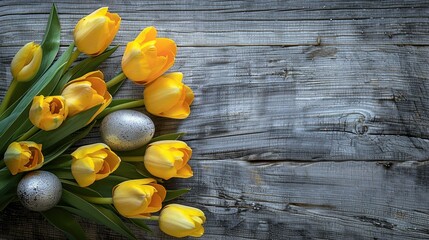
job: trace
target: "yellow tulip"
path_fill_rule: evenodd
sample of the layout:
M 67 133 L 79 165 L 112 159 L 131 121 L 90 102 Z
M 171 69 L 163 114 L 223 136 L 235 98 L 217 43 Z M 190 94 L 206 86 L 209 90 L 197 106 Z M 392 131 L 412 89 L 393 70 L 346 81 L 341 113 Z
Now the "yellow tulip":
M 85 17 L 81 19 L 76 25 L 74 31 L 74 40 L 77 47 L 79 51 L 89 55 L 98 55 L 102 53 L 111 43 L 115 37 L 119 29 L 121 20 L 120 16 L 117 14 L 108 12 L 108 7 L 102 7 Z
M 23 46 L 16 54 L 13 59 L 11 63 L 11 72 L 14 79 L 19 82 L 26 82 L 32 79 L 37 73 L 40 67 L 42 59 L 42 50 L 41 46 L 33 42 L 30 42 Z
M 146 110 L 152 114 L 158 116 L 176 119 L 183 119 L 188 117 L 190 113 L 190 106 L 194 99 L 194 95 L 191 89 L 186 85 L 182 83 L 183 75 L 180 71 L 163 75 L 144 88 L 144 98 Z
M 45 97 L 42 95 L 33 97 L 33 102 L 29 114 L 29 118 L 33 125 L 43 130 L 48 131 L 58 128 L 66 118 L 68 114 L 68 109 L 65 103 L 65 98 L 61 96 L 51 96 Z
M 63 90 L 61 94 L 66 100 L 67 105 L 69 113 L 68 114 L 70 117 L 89 109 L 100 104 L 102 105 L 90 121 L 91 121 L 111 103 L 112 97 L 108 91 L 104 78 L 102 71 L 94 71 L 88 73 L 83 76 L 73 80 L 68 83 Z
M 20 142 L 12 142 L 8 147 L 4 155 L 4 161 L 12 175 L 16 175 L 17 173 L 29 171 L 37 169 L 42 167 L 44 161 L 44 157 L 41 151 L 42 145 L 34 142 L 28 141 L 22 141 Z
M 159 141 L 151 143 L 146 150 L 144 157 L 144 164 L 146 169 L 153 175 L 160 178 L 167 180 L 173 177 L 184 178 L 188 178 L 193 176 L 193 172 L 188 162 L 192 154 L 192 150 L 185 142 L 174 140 L 170 141 Z
M 81 187 L 85 187 L 90 185 L 96 181 L 107 177 L 118 168 L 121 160 L 108 146 L 102 143 L 93 144 L 82 146 L 75 150 L 71 155 L 73 158 L 71 166 L 72 175 Z
M 157 184 L 155 180 L 150 178 L 146 178 L 144 179 L 130 180 L 123 182 L 119 184 L 113 188 L 113 203 L 115 207 L 122 216 L 129 218 L 145 218 L 150 217 L 150 213 L 154 213 L 162 209 L 162 202 L 164 201 L 166 194 L 165 188 L 161 185 Z
M 178 204 L 170 204 L 165 206 L 161 212 L 159 219 L 159 224 L 160 230 L 169 235 L 175 237 L 180 238 L 188 236 L 197 237 L 201 237 L 204 233 L 204 228 L 202 225 L 206 220 L 204 213 L 199 209 Z
M 175 43 L 173 40 L 166 38 L 156 38 L 157 32 L 156 28 L 151 26 L 144 29 L 135 40 L 128 43 L 125 50 L 122 60 L 122 69 L 127 78 L 138 84 L 146 84 L 154 80 L 163 74 L 174 64 L 177 48 Z

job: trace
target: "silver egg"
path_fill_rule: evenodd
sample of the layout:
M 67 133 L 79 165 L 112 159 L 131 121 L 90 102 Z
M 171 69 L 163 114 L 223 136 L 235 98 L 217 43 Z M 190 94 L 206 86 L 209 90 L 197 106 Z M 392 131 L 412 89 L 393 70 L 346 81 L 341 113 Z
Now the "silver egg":
M 18 198 L 24 207 L 30 210 L 35 211 L 45 211 L 53 207 L 60 201 L 62 193 L 62 186 L 60 181 L 57 176 L 49 172 L 45 171 L 34 171 L 25 175 L 20 181 L 17 188 L 17 194 Z
M 142 113 L 134 110 L 120 110 L 107 115 L 102 121 L 100 129 L 103 142 L 107 144 L 112 150 L 125 151 L 133 150 L 141 147 L 148 143 L 152 138 L 155 131 L 155 127 L 153 121 L 149 117 Z

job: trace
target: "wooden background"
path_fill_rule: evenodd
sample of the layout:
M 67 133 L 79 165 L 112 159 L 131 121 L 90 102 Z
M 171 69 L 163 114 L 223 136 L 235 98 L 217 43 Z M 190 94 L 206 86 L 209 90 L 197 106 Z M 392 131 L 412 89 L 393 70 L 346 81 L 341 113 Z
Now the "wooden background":
M 120 71 L 120 59 L 126 43 L 134 38 L 146 26 L 155 25 L 160 35 L 174 39 L 179 47 L 176 64 L 170 71 L 182 71 L 196 96 L 191 116 L 183 121 L 154 118 L 158 134 L 183 131 L 188 133 L 184 139 L 195 150 L 191 163 L 196 175 L 191 179 L 169 181 L 170 188 L 191 187 L 192 191 L 176 202 L 201 208 L 207 216 L 205 239 L 429 239 L 429 1 L 284 1 L 278 0 L 250 1 L 105 1 L 57 1 L 62 27 L 63 47 L 72 42 L 71 32 L 79 18 L 105 5 L 122 16 L 121 28 L 114 42 L 121 48 L 102 68 L 108 79 Z M 9 64 L 16 51 L 25 43 L 42 39 L 51 3 L 19 0 L 1 0 L 0 5 L 0 90 L 2 98 L 11 79 Z M 15 204 L 0 214 L 0 239 L 56 239 L 64 236 L 50 225 L 38 214 L 30 212 Z M 82 221 L 89 236 L 94 239 L 117 239 L 119 235 L 95 223 Z M 117 97 L 141 98 L 142 88 L 127 82 Z M 151 236 L 133 229 L 142 238 L 171 239 L 153 227 L 155 233 Z M 86 142 L 99 141 L 98 131 L 94 131 Z

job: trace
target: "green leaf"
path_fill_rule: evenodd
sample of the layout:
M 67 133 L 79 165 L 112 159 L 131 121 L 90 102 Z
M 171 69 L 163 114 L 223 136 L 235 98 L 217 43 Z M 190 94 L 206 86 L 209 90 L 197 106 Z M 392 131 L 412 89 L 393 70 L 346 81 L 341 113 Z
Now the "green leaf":
M 138 227 L 143 230 L 147 232 L 148 232 L 152 233 L 152 229 L 151 229 L 146 225 L 145 220 L 141 219 L 129 219 L 130 221 L 131 222 Z
M 48 222 L 60 230 L 65 234 L 68 239 L 75 240 L 87 239 L 84 231 L 81 226 L 74 218 L 69 212 L 62 208 L 56 207 L 49 210 L 40 213 L 48 220 Z
M 128 180 L 128 179 L 123 177 L 111 175 L 107 176 L 109 177 L 96 181 L 91 185 L 88 187 L 96 191 L 102 195 L 104 197 L 112 197 L 112 191 L 113 187 L 122 182 Z
M 96 112 L 100 108 L 100 104 L 94 107 L 67 119 L 63 122 L 61 126 L 54 130 L 50 131 L 39 131 L 27 140 L 34 141 L 38 143 L 43 145 L 44 149 L 46 149 L 54 145 L 67 137 L 71 134 L 85 126 L 91 118 Z
M 0 196 L 10 193 L 11 191 L 14 192 L 16 191 L 16 188 L 23 175 L 24 174 L 19 174 L 12 176 L 11 174 L 9 178 L 2 180 L 0 187 Z
M 0 125 L 1 129 L 7 129 L 0 134 L 0 152 L 4 152 L 7 146 L 9 145 L 11 138 L 17 130 L 28 118 L 28 113 L 34 96 L 39 95 L 49 95 L 52 90 L 55 86 L 57 81 L 62 74 L 64 65 L 68 60 L 72 51 L 73 47 L 73 43 L 68 49 L 38 80 L 25 94 L 24 96 L 20 98 L 18 103 L 7 118 L 1 120 Z M 16 134 L 22 134 L 21 132 Z
M 60 179 L 67 179 L 74 180 L 74 178 L 71 172 L 71 169 L 69 168 L 63 168 L 65 169 L 60 169 L 50 170 L 50 172 L 57 176 Z
M 47 70 L 54 60 L 59 50 L 60 44 L 60 38 L 61 28 L 60 23 L 55 5 L 52 6 L 45 32 L 44 38 L 41 44 L 42 52 L 42 60 L 41 65 L 38 72 L 35 77 L 31 80 L 27 82 L 20 82 L 16 89 L 14 94 L 12 97 L 11 102 L 14 102 L 19 99 L 32 84 L 34 84 L 36 79 L 37 79 Z
M 69 205 L 78 209 L 84 212 L 89 215 L 98 222 L 127 237 L 131 239 L 137 239 L 133 234 L 117 215 L 111 211 L 103 207 L 94 205 L 86 201 L 80 197 L 66 190 L 63 190 L 62 200 Z
M 121 87 L 125 81 L 125 79 L 121 81 L 114 85 L 109 87 L 108 90 L 113 97 Z
M 191 190 L 190 188 L 184 188 L 186 189 L 171 190 L 167 190 L 166 197 L 164 200 L 164 202 L 170 201 L 179 197 L 185 194 Z
M 95 121 L 89 125 L 81 130 L 76 133 L 78 134 L 71 134 L 70 138 L 65 138 L 64 141 L 60 142 L 56 144 L 52 147 L 48 149 L 49 154 L 46 155 L 44 164 L 48 163 L 62 154 L 70 147 L 75 143 L 86 136 L 91 130 L 95 124 Z
M 149 143 L 156 142 L 156 141 L 169 140 L 176 140 L 180 138 L 186 134 L 182 132 L 178 132 L 180 133 L 173 133 L 169 134 L 161 135 L 152 139 L 151 140 Z
M 2 212 L 9 204 L 15 200 L 16 200 L 16 193 L 14 190 L 13 192 L 6 194 L 2 195 L 0 198 L 0 212 Z
M 109 57 L 116 51 L 118 47 L 114 47 L 107 50 L 103 53 L 95 57 L 89 57 L 75 65 L 75 66 L 66 72 L 61 79 L 53 92 L 55 96 L 56 95 L 60 94 L 62 90 L 66 83 L 72 79 L 74 79 L 80 77 L 89 72 L 93 71 L 103 62 Z
M 135 101 L 135 99 L 113 99 L 111 103 L 109 104 L 109 108 L 112 107 L 114 107 L 118 105 L 129 103 Z
M 73 193 L 84 196 L 95 197 L 101 197 L 103 196 L 96 191 L 92 189 L 88 188 L 80 187 L 77 183 L 62 179 L 64 180 L 61 180 L 63 188 Z
M 136 166 L 134 164 L 122 161 L 119 166 L 113 173 L 113 175 L 120 176 L 130 179 L 138 179 L 146 177 L 146 176 L 141 174 L 136 170 Z
M 162 184 L 163 180 L 152 175 L 145 167 L 143 162 L 140 162 L 135 164 L 137 172 L 140 172 L 138 173 L 149 178 L 153 178 L 158 181 L 156 182 L 161 182 Z
M 67 154 L 63 154 L 59 156 L 58 156 L 47 162 L 45 160 L 45 162 L 41 169 L 49 171 L 52 170 L 56 169 L 60 170 L 64 168 L 70 168 L 72 160 L 72 156 Z M 49 155 L 44 158 L 51 158 L 51 156 Z

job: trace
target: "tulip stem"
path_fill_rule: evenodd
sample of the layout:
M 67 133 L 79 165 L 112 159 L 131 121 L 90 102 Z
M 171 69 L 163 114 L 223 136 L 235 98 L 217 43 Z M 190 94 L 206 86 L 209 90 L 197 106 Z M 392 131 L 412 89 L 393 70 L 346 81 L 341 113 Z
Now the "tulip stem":
M 120 159 L 121 157 L 121 161 L 128 162 L 143 162 L 143 157 L 141 156 L 121 156 Z
M 151 217 L 146 220 L 149 220 L 154 221 L 158 221 L 159 220 L 159 216 L 151 216 Z
M 127 78 L 123 72 L 122 71 L 112 79 L 106 83 L 107 87 L 110 88 L 114 86 Z
M 76 48 L 72 53 L 69 60 L 68 61 L 64 68 L 64 69 L 68 69 L 76 60 L 79 56 L 81 52 Z
M 11 83 L 2 102 L 0 108 L 0 115 L 8 108 L 9 104 L 9 103 L 14 92 L 17 86 L 18 83 L 19 82 L 13 79 L 12 79 Z
M 112 198 L 104 197 L 92 197 L 84 196 L 80 196 L 80 197 L 88 202 L 96 204 L 111 204 L 113 203 L 113 199 Z
M 22 135 L 21 136 L 17 141 L 23 141 L 27 139 L 37 132 L 40 129 L 34 126 L 32 128 Z
M 105 116 L 110 113 L 123 109 L 128 109 L 135 108 L 139 107 L 144 106 L 144 100 L 142 99 L 140 100 L 138 100 L 122 104 L 111 107 L 104 110 L 97 116 L 97 119 L 103 118 Z

